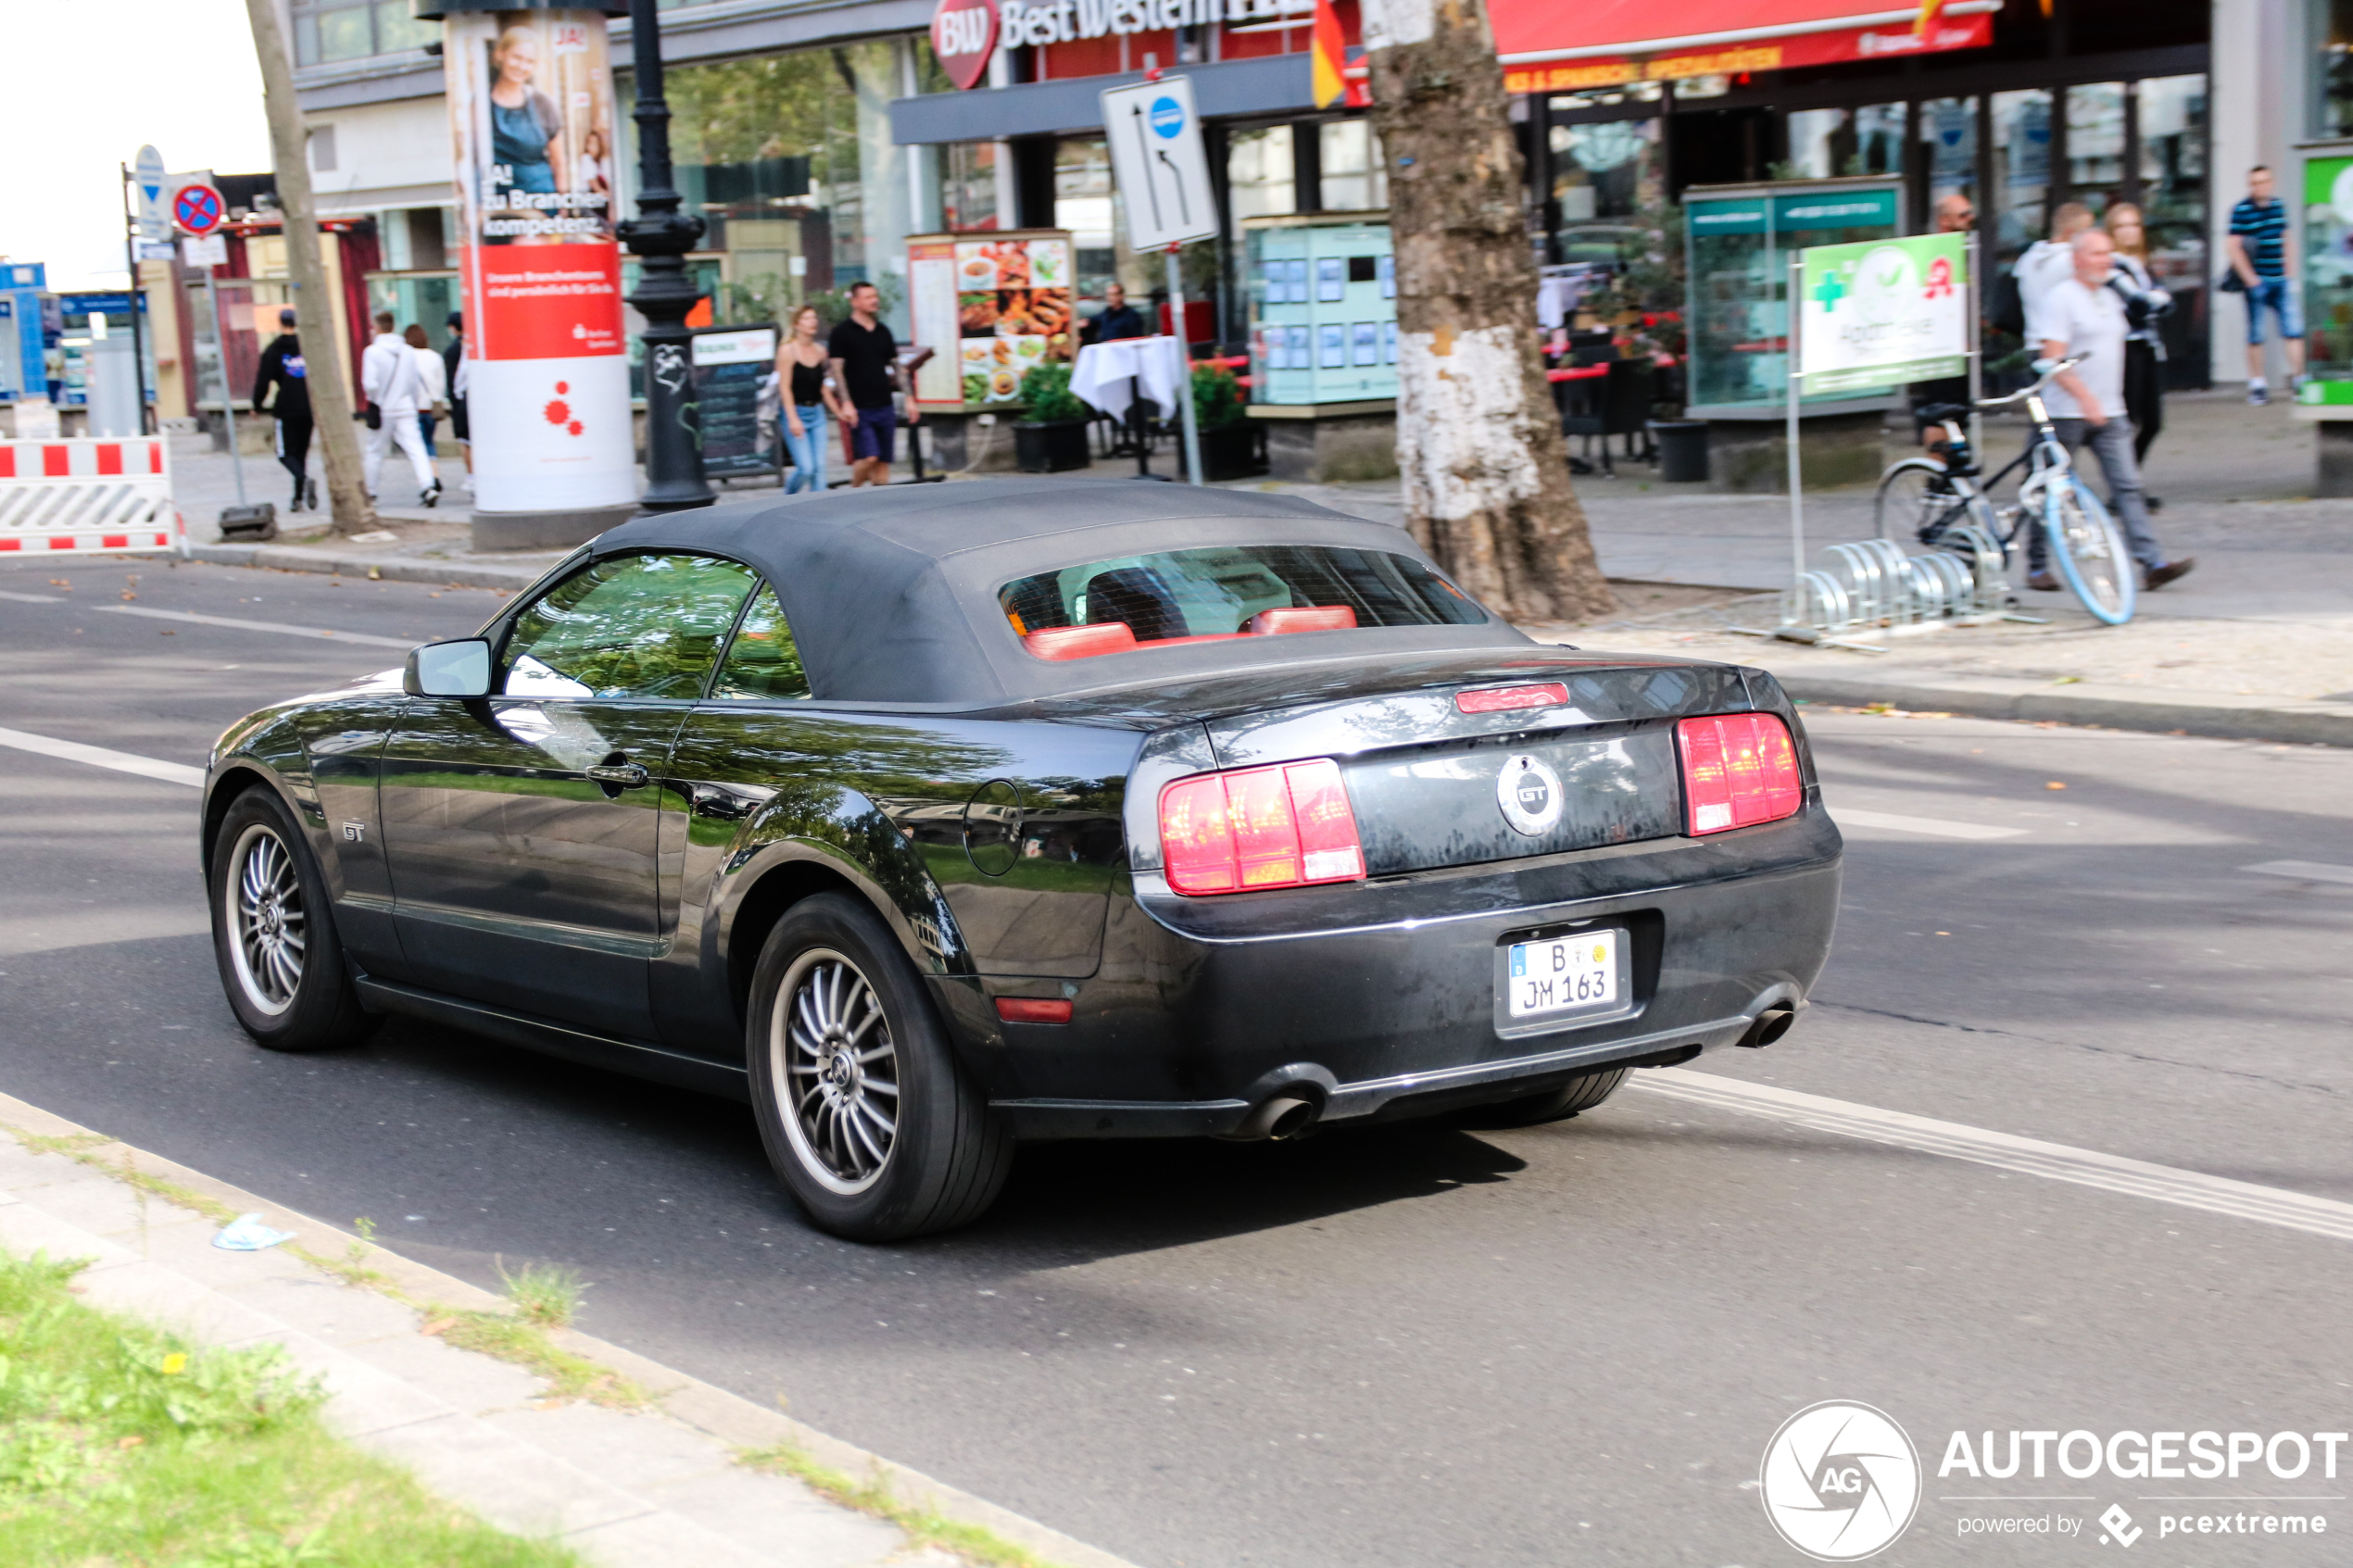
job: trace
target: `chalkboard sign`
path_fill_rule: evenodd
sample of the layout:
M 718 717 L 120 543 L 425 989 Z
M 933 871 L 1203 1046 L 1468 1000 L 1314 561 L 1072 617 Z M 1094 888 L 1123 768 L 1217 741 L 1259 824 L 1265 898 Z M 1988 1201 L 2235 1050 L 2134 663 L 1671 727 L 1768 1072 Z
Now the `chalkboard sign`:
M 690 374 L 693 397 L 698 405 L 704 471 L 711 478 L 777 473 L 783 463 L 774 397 L 762 398 L 762 387 L 774 375 L 778 345 L 778 328 L 770 326 L 698 329 L 693 334 Z

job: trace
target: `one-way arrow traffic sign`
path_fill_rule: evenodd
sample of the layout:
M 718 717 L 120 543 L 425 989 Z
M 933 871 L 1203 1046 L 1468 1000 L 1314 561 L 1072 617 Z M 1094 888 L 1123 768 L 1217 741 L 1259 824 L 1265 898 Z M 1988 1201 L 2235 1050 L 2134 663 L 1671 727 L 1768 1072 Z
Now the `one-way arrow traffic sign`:
M 1219 226 L 1200 124 L 1189 80 L 1180 76 L 1105 90 L 1099 95 L 1116 182 L 1123 198 L 1130 246 L 1139 253 L 1218 235 Z

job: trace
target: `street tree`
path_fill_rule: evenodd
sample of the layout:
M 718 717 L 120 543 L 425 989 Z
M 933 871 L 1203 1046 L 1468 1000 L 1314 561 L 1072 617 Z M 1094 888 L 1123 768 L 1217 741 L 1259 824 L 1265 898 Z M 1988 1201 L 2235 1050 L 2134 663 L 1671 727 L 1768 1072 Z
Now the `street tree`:
M 343 344 L 337 341 L 332 295 L 322 261 L 308 160 L 307 127 L 296 98 L 289 55 L 275 0 L 247 0 L 246 6 L 265 90 L 265 110 L 271 133 L 275 187 L 300 333 L 313 369 L 308 385 L 325 466 L 333 529 L 346 535 L 372 530 L 379 524 L 365 485 Z
M 1399 326 L 1397 439 L 1408 524 L 1417 540 L 1472 594 L 1516 621 L 1580 621 L 1609 613 L 1615 602 L 1597 564 L 1542 367 L 1534 312 L 1538 282 L 1522 209 L 1523 173 L 1484 0 L 1364 0 L 1364 25 L 1374 119 L 1387 158 Z

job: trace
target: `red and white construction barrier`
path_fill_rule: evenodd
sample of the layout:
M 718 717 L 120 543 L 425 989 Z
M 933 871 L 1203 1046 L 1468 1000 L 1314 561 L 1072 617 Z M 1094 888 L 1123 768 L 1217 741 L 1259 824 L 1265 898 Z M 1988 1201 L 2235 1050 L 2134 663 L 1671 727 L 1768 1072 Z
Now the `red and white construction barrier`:
M 0 555 L 38 552 L 119 553 L 187 548 L 184 529 L 171 496 L 167 443 L 160 436 L 132 439 L 75 438 L 56 440 L 0 441 Z

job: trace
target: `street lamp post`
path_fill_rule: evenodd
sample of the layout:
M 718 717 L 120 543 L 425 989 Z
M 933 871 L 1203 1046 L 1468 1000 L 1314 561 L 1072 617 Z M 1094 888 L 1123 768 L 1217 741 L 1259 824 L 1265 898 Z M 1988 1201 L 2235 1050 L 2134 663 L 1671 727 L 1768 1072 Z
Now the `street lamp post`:
M 698 414 L 689 377 L 691 335 L 685 320 L 701 295 L 687 276 L 684 258 L 706 232 L 700 216 L 679 211 L 682 197 L 674 187 L 669 140 L 670 113 L 664 96 L 657 0 L 631 0 L 631 42 L 639 147 L 638 216 L 618 226 L 627 250 L 640 258 L 640 280 L 629 301 L 646 320 L 647 489 L 641 503 L 648 511 L 679 510 L 711 505 L 716 499 L 704 476 Z

